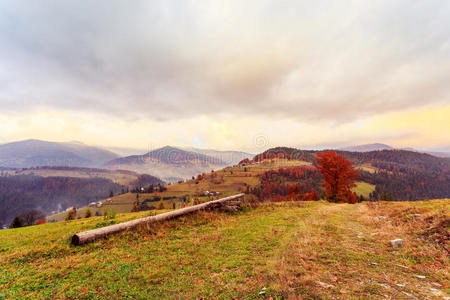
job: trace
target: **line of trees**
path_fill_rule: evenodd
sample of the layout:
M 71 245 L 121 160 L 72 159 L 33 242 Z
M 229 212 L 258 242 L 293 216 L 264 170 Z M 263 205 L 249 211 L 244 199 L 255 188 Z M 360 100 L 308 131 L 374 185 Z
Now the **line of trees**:
M 41 224 L 43 224 L 46 222 L 44 213 L 42 211 L 35 209 L 31 209 L 20 215 L 18 215 L 14 218 L 9 227 L 11 228 L 15 228 L 29 226 Z
M 300 200 L 319 200 L 319 195 L 323 192 L 320 186 L 321 178 L 317 168 L 308 166 L 296 166 L 298 167 L 281 168 L 277 170 L 269 170 L 260 175 L 260 184 L 253 188 L 249 188 L 249 192 L 257 196 L 260 200 L 269 201 Z
M 53 211 L 62 210 L 68 207 L 73 206 L 79 207 L 84 206 L 91 202 L 107 198 L 111 191 L 118 193 L 124 187 L 115 183 L 108 179 L 100 178 L 83 178 L 61 177 L 42 177 L 31 175 L 21 175 L 10 177 L 0 177 L 0 223 L 9 224 L 15 216 L 19 216 L 33 209 L 38 209 L 44 214 L 48 214 Z

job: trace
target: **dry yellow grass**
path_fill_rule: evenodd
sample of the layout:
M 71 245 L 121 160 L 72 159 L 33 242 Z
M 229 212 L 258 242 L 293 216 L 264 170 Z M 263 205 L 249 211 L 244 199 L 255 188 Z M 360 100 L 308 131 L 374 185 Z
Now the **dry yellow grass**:
M 298 220 L 298 231 L 288 238 L 270 262 L 273 273 L 267 276 L 267 285 L 273 290 L 281 291 L 282 296 L 306 295 L 310 297 L 341 298 L 384 298 L 397 299 L 426 298 L 440 299 L 448 295 L 450 262 L 447 250 L 449 245 L 449 209 L 450 205 L 448 200 L 436 200 L 428 202 L 388 203 L 388 202 L 351 205 L 347 204 L 321 206 L 313 215 Z M 401 248 L 393 248 L 390 244 L 390 240 L 402 238 L 404 243 Z M 446 223 L 448 227 L 433 235 L 434 229 Z

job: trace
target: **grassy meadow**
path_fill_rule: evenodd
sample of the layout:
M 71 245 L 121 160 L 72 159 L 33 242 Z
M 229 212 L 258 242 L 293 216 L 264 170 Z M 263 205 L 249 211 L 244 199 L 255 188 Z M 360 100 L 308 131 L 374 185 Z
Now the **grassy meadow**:
M 449 225 L 450 201 L 446 199 L 416 202 L 386 202 L 350 204 L 333 204 L 322 201 L 306 202 L 263 203 L 253 208 L 247 208 L 238 213 L 203 212 L 167 222 L 145 226 L 82 246 L 70 246 L 70 236 L 77 232 L 148 215 L 150 212 L 124 214 L 108 220 L 99 217 L 0 231 L 0 298 L 16 299 L 33 298 L 43 299 L 158 298 L 295 298 L 362 298 L 375 299 L 384 298 L 399 299 L 420 298 L 441 299 L 449 294 L 450 259 L 444 248 L 450 246 L 444 235 Z M 403 238 L 404 247 L 392 248 L 388 240 Z
M 364 182 L 356 182 L 356 187 L 355 187 L 352 189 L 358 196 L 361 195 L 368 199 L 371 192 L 372 193 L 375 189 L 375 185 Z

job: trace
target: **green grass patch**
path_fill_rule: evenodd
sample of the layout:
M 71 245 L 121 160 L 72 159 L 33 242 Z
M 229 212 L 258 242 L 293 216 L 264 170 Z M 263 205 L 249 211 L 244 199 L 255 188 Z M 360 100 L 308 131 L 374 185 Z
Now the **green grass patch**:
M 372 193 L 375 189 L 375 185 L 364 182 L 357 182 L 355 187 L 352 189 L 358 196 L 361 195 L 365 197 L 365 198 L 369 198 L 370 193 Z

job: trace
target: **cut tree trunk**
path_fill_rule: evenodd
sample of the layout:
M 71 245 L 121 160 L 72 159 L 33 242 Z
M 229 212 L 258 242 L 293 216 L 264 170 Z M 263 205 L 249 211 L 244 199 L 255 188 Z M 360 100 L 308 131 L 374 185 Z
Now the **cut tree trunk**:
M 227 202 L 241 198 L 245 195 L 243 193 L 231 196 L 188 207 L 168 212 L 153 216 L 146 217 L 122 223 L 100 228 L 78 233 L 72 236 L 72 245 L 81 245 L 109 235 L 115 233 L 136 227 L 141 224 L 162 221 L 171 219 L 194 212 L 210 208 L 219 208 L 223 206 L 229 206 Z M 237 210 L 237 202 L 233 201 L 231 207 Z

